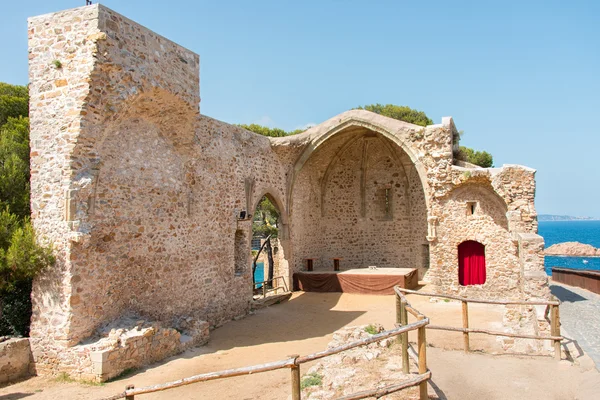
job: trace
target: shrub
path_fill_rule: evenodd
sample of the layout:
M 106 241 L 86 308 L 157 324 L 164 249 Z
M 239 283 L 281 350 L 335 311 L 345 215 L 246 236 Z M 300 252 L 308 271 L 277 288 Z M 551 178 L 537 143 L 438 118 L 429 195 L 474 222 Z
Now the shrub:
M 28 335 L 31 313 L 31 301 L 30 297 L 32 280 L 41 270 L 53 264 L 55 260 L 49 247 L 43 247 L 37 244 L 32 225 L 27 218 L 22 225 L 15 224 L 16 217 L 5 210 L 0 215 L 0 232 L 10 234 L 10 241 L 3 238 L 5 246 L 0 248 L 0 335 Z
M 311 373 L 302 378 L 301 387 L 302 390 L 309 387 L 315 386 L 319 386 L 322 384 L 323 376 L 317 373 Z
M 376 104 L 366 105 L 357 107 L 356 109 L 366 110 L 391 118 L 414 124 L 422 126 L 432 125 L 433 122 L 424 112 L 412 109 L 406 106 L 401 106 L 390 104 L 383 105 L 378 103 Z
M 365 332 L 366 332 L 372 335 L 379 333 L 375 325 L 371 324 L 370 324 L 364 328 Z

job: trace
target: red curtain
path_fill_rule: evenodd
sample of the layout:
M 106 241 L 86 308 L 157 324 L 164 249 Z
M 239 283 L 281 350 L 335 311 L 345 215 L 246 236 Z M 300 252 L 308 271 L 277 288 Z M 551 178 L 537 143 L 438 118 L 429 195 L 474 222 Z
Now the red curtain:
M 465 241 L 458 246 L 459 268 L 459 283 L 464 286 L 471 285 L 484 284 L 486 280 L 485 247 L 483 244 L 475 241 Z

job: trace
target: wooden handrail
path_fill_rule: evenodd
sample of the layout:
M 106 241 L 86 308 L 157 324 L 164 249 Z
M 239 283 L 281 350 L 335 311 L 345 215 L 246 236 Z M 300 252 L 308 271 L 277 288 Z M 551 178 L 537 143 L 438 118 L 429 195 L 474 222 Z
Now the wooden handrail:
M 426 318 L 414 323 L 399 327 L 373 335 L 370 337 L 346 344 L 340 346 L 297 358 L 296 363 L 300 364 L 312 361 L 348 350 L 357 347 L 369 344 L 413 330 L 423 327 L 429 324 L 429 319 Z
M 133 389 L 127 390 L 117 395 L 104 399 L 105 400 L 114 400 L 126 397 L 162 391 L 199 382 L 219 379 L 243 375 L 248 375 L 261 372 L 266 372 L 284 368 L 291 368 L 294 364 L 296 358 L 289 358 L 287 359 L 268 363 L 245 367 L 201 374 L 181 379 L 176 381 Z
M 406 311 L 410 313 L 415 317 L 418 318 L 421 316 L 426 316 L 413 307 L 411 305 L 408 301 L 407 299 L 401 291 L 402 289 L 395 285 L 394 289 L 396 293 L 400 298 L 403 303 L 404 301 Z
M 431 378 L 431 372 L 427 371 L 426 373 L 420 374 L 409 380 L 404 381 L 400 383 L 378 388 L 355 393 L 353 394 L 338 398 L 337 400 L 356 400 L 373 397 L 378 398 L 407 388 L 413 386 L 419 385 L 424 382 L 425 382 Z
M 560 332 L 560 317 L 559 311 L 560 301 L 554 296 L 555 301 L 534 301 L 494 300 L 472 299 L 451 295 L 423 292 L 406 289 L 396 286 L 394 287 L 399 303 L 397 313 L 405 313 L 408 311 L 418 318 L 422 317 L 416 314 L 419 312 L 410 306 L 404 294 L 407 293 L 430 297 L 437 297 L 458 300 L 462 302 L 462 318 L 463 328 L 445 326 L 427 325 L 427 329 L 463 332 L 463 342 L 464 352 L 470 352 L 469 339 L 469 333 L 480 333 L 489 335 L 538 340 L 553 340 L 555 359 L 560 361 L 561 355 L 560 342 L 564 339 Z M 502 305 L 546 305 L 544 318 L 548 313 L 550 307 L 550 323 L 551 331 L 549 336 L 529 335 L 469 328 L 468 305 L 469 302 L 476 303 Z M 403 364 L 407 362 L 408 351 L 402 353 L 403 359 Z
M 271 371 L 284 368 L 290 368 L 292 372 L 292 381 L 293 399 L 300 399 L 300 387 L 299 382 L 300 372 L 299 368 L 301 364 L 336 354 L 354 348 L 366 345 L 413 330 L 418 330 L 422 332 L 429 323 L 429 319 L 422 316 L 419 321 L 376 334 L 361 340 L 304 356 L 292 356 L 283 360 L 251 366 L 213 372 L 196 375 L 171 382 L 138 388 L 128 387 L 125 391 L 111 397 L 106 398 L 102 400 L 134 399 L 134 396 L 166 390 L 199 382 L 252 374 Z M 359 399 L 370 397 L 367 393 L 392 393 L 411 386 L 422 385 L 431 377 L 431 371 L 421 371 L 425 365 L 424 341 L 418 359 L 420 375 L 412 379 L 382 388 L 361 392 L 343 398 L 347 399 Z
M 509 333 L 510 332 L 493 331 L 482 329 L 452 327 L 433 325 L 428 325 L 427 329 L 453 331 L 467 333 L 481 333 L 496 336 L 504 336 L 509 337 L 529 339 L 548 340 L 561 340 L 565 338 L 561 336 L 544 336 L 532 335 Z
M 510 300 L 495 300 L 473 299 L 457 296 L 445 294 L 430 293 L 417 291 L 396 287 L 400 292 L 414 294 L 424 296 L 445 298 L 457 300 L 465 302 L 476 303 L 488 304 L 507 305 L 560 305 L 560 301 L 550 301 L 536 300 L 532 301 Z

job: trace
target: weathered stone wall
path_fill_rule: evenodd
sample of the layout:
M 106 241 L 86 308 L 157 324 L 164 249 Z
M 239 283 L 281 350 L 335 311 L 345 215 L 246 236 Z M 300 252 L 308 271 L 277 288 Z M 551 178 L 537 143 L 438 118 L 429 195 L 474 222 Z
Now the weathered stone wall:
M 261 198 L 267 194 L 282 214 L 276 275 L 291 276 L 291 272 L 304 268 L 303 258 L 318 257 L 317 268 L 331 269 L 331 257 L 342 257 L 342 267 L 414 267 L 440 291 L 485 297 L 510 296 L 545 297 L 547 293 L 536 232 L 534 171 L 517 165 L 490 170 L 452 164 L 457 132 L 451 119 L 424 128 L 361 110 L 348 111 L 294 137 L 266 138 L 199 114 L 199 56 L 100 5 L 95 5 L 29 19 L 32 219 L 39 234 L 56 249 L 58 264 L 34 281 L 31 343 L 38 373 L 63 371 L 103 379 L 126 364 L 95 373 L 90 347 L 80 347 L 105 326 L 131 312 L 169 328 L 181 320 L 206 320 L 212 327 L 248 312 L 252 298 L 250 258 L 251 220 L 238 220 L 240 210 L 253 211 Z M 482 287 L 458 287 L 457 245 L 464 240 L 478 240 L 486 245 L 488 280 Z M 476 214 L 468 218 L 464 211 L 469 200 L 480 204 Z M 155 359 L 152 350 L 138 360 Z
M 93 6 L 33 18 L 29 20 L 30 41 L 32 172 L 32 203 L 34 224 L 39 233 L 54 244 L 58 258 L 58 265 L 35 281 L 34 314 L 31 334 L 38 373 L 64 371 L 85 374 L 90 363 L 76 360 L 79 356 L 73 347 L 94 333 L 96 329 L 130 311 L 164 322 L 183 317 L 206 319 L 214 326 L 248 312 L 251 293 L 249 259 L 250 222 L 237 220 L 237 215 L 267 192 L 282 200 L 285 187 L 284 174 L 266 138 L 199 115 L 198 56 L 98 4 Z M 236 231 L 242 231 L 247 239 L 246 268 L 235 269 Z M 54 67 L 53 60 L 61 61 L 61 68 Z
M 509 231 L 506 215 L 506 205 L 489 184 L 481 183 L 471 183 L 460 186 L 449 193 L 445 199 L 441 200 L 439 205 L 443 212 L 438 219 L 437 240 L 432 244 L 431 255 L 431 267 L 428 279 L 443 292 L 476 298 L 489 297 L 505 298 L 511 296 L 520 298 L 522 279 L 518 272 L 520 268 L 516 245 L 513 241 Z M 486 281 L 484 285 L 460 286 L 458 279 L 458 246 L 466 240 L 473 240 L 485 245 L 486 271 Z M 476 209 L 471 216 L 471 205 Z
M 6 340 L 0 339 L 0 384 L 16 380 L 25 377 L 29 375 L 32 355 L 28 338 L 10 338 Z
M 318 149 L 307 161 L 297 176 L 292 197 L 294 216 L 291 229 L 295 252 L 294 270 L 303 268 L 304 258 L 316 258 L 314 264 L 316 269 L 332 270 L 333 257 L 342 257 L 341 268 L 362 268 L 372 265 L 383 267 L 419 267 L 423 265 L 418 250 L 426 238 L 426 212 L 424 196 L 421 184 L 408 156 L 399 148 L 383 136 L 367 129 L 355 129 L 340 133 Z

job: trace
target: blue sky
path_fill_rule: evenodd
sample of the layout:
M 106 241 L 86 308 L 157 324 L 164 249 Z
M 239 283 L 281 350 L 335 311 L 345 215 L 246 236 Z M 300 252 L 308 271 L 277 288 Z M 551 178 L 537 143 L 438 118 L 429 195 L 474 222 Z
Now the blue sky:
M 289 130 L 323 121 L 355 106 L 379 102 L 406 105 L 426 112 L 438 124 L 443 116 L 453 116 L 458 129 L 465 132 L 461 144 L 493 153 L 496 165 L 520 163 L 537 169 L 537 212 L 600 217 L 600 129 L 597 122 L 600 111 L 600 1 L 504 1 L 500 2 L 404 1 L 188 1 L 108 0 L 101 3 L 201 55 L 201 113 L 231 123 L 261 123 Z M 0 81 L 27 84 L 27 17 L 84 5 L 85 0 L 27 1 L 0 0 L 2 49 Z

